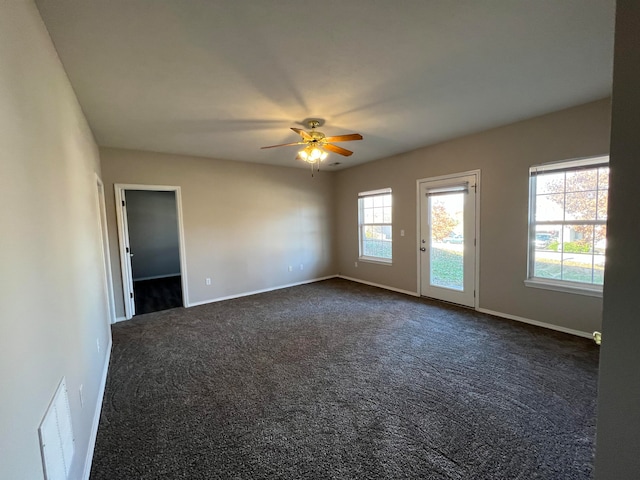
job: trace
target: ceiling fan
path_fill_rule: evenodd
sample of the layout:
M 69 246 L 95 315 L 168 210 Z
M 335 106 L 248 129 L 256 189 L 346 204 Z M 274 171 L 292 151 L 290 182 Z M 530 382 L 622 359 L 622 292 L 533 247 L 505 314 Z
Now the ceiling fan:
M 332 143 L 358 140 L 362 140 L 363 136 L 357 133 L 327 137 L 323 133 L 315 129 L 322 124 L 320 120 L 309 120 L 308 123 L 311 131 L 307 132 L 301 129 L 292 127 L 291 130 L 300 135 L 301 140 L 297 142 L 261 147 L 261 149 L 265 149 L 285 146 L 306 145 L 306 147 L 298 152 L 296 159 L 302 160 L 311 164 L 313 170 L 314 165 L 318 164 L 327 157 L 328 151 L 345 156 L 351 156 L 353 152 Z

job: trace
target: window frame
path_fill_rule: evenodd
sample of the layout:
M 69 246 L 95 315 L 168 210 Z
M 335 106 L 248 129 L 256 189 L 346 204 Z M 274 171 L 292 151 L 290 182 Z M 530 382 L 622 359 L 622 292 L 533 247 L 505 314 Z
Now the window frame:
M 382 264 L 385 265 L 392 265 L 393 261 L 393 204 L 392 189 L 390 187 L 375 190 L 360 192 L 358 194 L 358 261 Z M 392 233 L 390 242 L 391 246 L 391 258 L 377 256 L 363 255 L 364 247 L 364 236 L 363 231 L 366 226 L 383 227 L 389 226 Z M 389 195 L 391 199 L 391 222 L 373 222 L 365 223 L 364 218 L 364 204 L 365 198 L 369 198 Z
M 590 283 L 533 276 L 535 272 L 536 233 L 538 225 L 562 225 L 563 229 L 570 225 L 602 225 L 606 227 L 607 220 L 598 220 L 566 220 L 566 207 L 562 206 L 564 213 L 562 221 L 551 220 L 547 221 L 536 221 L 536 178 L 538 174 L 554 172 L 565 172 L 600 168 L 605 166 L 609 168 L 609 155 L 600 155 L 598 156 L 552 162 L 533 166 L 529 168 L 529 194 L 528 229 L 527 262 L 527 276 L 524 282 L 526 286 L 543 289 L 598 297 L 602 297 L 603 284 Z M 568 193 L 565 184 L 564 196 Z M 594 256 L 595 252 L 591 251 L 590 255 Z M 596 188 L 597 193 L 600 188 Z M 592 272 L 594 267 L 592 262 Z

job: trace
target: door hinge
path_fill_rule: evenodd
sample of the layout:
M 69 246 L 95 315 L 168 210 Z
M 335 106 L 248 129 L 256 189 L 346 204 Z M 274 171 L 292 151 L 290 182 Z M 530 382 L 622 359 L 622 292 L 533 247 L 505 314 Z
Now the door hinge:
M 125 202 L 123 199 L 122 201 L 122 205 L 124 208 L 125 204 Z
M 130 298 L 133 299 L 134 297 L 133 292 L 130 292 Z
M 129 247 L 125 247 L 126 251 L 126 253 L 129 253 L 130 251 Z
M 473 295 L 475 299 L 476 297 L 476 291 L 474 289 Z
M 476 240 L 474 237 L 474 248 L 476 245 Z

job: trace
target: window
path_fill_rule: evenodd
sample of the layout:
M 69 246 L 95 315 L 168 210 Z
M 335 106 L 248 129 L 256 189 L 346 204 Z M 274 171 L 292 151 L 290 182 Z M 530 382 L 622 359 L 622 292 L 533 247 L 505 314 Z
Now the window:
M 392 259 L 392 196 L 390 188 L 359 193 L 358 203 L 359 211 L 359 259 L 390 263 Z
M 605 263 L 607 205 L 609 177 L 608 157 L 592 158 L 539 165 L 530 168 L 529 259 L 528 279 L 525 283 L 530 286 L 600 296 L 602 291 Z

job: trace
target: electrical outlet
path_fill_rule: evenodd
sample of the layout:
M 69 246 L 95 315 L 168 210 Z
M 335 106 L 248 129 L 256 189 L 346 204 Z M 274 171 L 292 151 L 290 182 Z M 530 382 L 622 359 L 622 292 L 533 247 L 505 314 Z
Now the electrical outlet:
M 100 352 L 100 343 L 99 338 L 96 339 L 97 351 Z
M 402 229 L 400 231 L 400 236 L 403 237 L 405 236 L 405 231 L 406 230 Z
M 205 280 L 205 284 L 208 286 L 212 285 L 211 284 L 211 278 L 206 278 Z
M 356 269 L 358 266 L 358 262 L 356 262 L 358 261 L 354 262 Z
M 291 266 L 292 265 L 288 266 L 288 271 L 291 272 L 293 271 L 293 267 Z
M 83 392 L 83 385 L 81 384 L 79 388 L 79 394 L 81 407 L 85 406 L 84 405 Z

